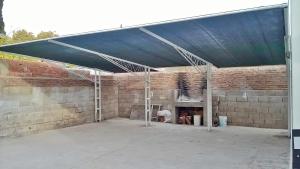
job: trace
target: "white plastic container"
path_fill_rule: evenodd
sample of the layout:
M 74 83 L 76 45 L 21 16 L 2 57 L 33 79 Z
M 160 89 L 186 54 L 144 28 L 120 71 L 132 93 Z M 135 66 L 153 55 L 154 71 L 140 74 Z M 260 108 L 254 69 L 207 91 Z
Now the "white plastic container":
M 219 126 L 222 127 L 226 127 L 227 125 L 227 116 L 219 116 Z
M 199 115 L 195 115 L 193 116 L 194 120 L 194 126 L 200 126 L 201 118 L 201 116 Z

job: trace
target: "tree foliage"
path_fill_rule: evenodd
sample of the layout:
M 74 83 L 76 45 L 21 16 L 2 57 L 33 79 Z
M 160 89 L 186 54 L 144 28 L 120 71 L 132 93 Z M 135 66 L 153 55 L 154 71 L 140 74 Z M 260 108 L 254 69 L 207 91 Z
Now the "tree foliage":
M 11 37 L 3 34 L 1 35 L 0 36 L 0 46 L 9 44 L 18 43 L 22 42 L 35 40 L 49 38 L 53 37 L 58 36 L 55 32 L 51 31 L 42 31 L 35 36 L 32 32 L 27 31 L 24 29 L 19 30 L 13 31 L 13 33 Z M 27 57 L 18 56 L 13 54 L 9 54 L 1 52 L 0 53 L 0 59 L 22 59 L 28 60 L 28 59 Z M 32 60 L 33 59 L 29 59 L 30 60 Z
M 5 34 L 4 25 L 3 17 L 2 12 L 3 4 L 4 0 L 0 0 L 0 34 Z
M 3 45 L 16 43 L 29 41 L 41 39 L 44 39 L 59 36 L 55 33 L 57 32 L 49 31 L 42 31 L 35 36 L 32 32 L 29 32 L 24 29 L 20 29 L 22 30 L 13 31 L 13 33 L 11 37 L 6 35 L 0 35 L 0 46 Z
M 16 43 L 20 42 L 31 41 L 29 40 L 34 40 L 35 38 L 34 34 L 31 32 L 29 32 L 24 29 L 20 30 L 14 31 L 11 40 L 12 38 L 12 42 Z
M 58 36 L 55 32 L 51 31 L 45 31 L 47 32 L 41 31 L 38 35 L 37 33 L 36 39 L 44 39 Z

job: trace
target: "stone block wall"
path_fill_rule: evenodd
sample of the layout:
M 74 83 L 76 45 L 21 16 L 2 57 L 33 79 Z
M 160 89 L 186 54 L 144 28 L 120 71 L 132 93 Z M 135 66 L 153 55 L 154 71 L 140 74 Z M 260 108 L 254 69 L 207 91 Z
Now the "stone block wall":
M 213 68 L 212 76 L 213 96 L 213 115 L 224 115 L 228 116 L 228 121 L 229 125 L 235 125 L 256 127 L 269 128 L 287 128 L 288 123 L 287 102 L 287 82 L 286 67 L 282 65 L 278 66 L 247 67 L 239 68 L 225 68 L 221 69 Z M 144 100 L 144 87 L 143 74 L 139 77 L 134 77 L 127 74 L 121 74 L 116 77 L 118 81 L 119 91 L 119 112 L 121 117 L 130 117 L 131 106 L 135 104 L 143 104 Z M 174 107 L 175 97 L 174 92 L 177 88 L 177 79 L 179 72 L 153 72 L 151 75 L 151 89 L 153 93 L 152 103 L 162 104 L 164 108 L 173 111 L 172 107 Z M 205 73 L 201 74 L 197 73 L 185 72 L 188 74 L 189 88 L 192 90 L 199 87 L 203 80 Z M 203 96 L 205 100 L 205 93 Z
M 70 74 L 65 70 L 51 64 L 41 62 L 21 61 L 16 61 L 0 60 L 0 137 L 9 136 L 17 136 L 40 132 L 40 131 L 77 125 L 94 121 L 94 84 L 89 81 L 81 79 Z M 116 83 L 113 77 L 103 77 L 102 84 L 102 112 L 105 119 L 119 116 L 116 104 L 118 101 Z
M 144 75 L 142 72 L 139 76 L 134 76 L 126 74 L 116 74 L 116 80 L 118 81 L 119 95 L 119 116 L 127 118 L 130 116 L 131 109 L 133 105 L 144 105 Z M 151 75 L 151 91 L 153 92 L 153 96 L 151 102 L 154 104 L 162 104 L 163 108 L 169 110 L 173 109 L 174 101 L 174 89 L 176 89 L 176 80 L 177 76 L 173 73 L 160 73 L 152 72 Z
M 235 125 L 268 128 L 275 128 L 288 129 L 288 100 L 287 81 L 286 66 L 264 66 L 263 67 L 233 68 L 218 69 L 213 71 L 213 111 L 214 115 L 226 115 L 228 118 L 228 124 Z
M 101 101 L 102 109 L 101 107 L 102 113 L 102 118 L 103 120 L 112 118 L 119 117 L 119 112 L 118 107 L 119 109 L 118 102 L 118 98 L 119 94 L 118 91 L 118 87 L 117 82 L 113 76 L 102 76 L 101 79 L 101 84 L 102 82 L 101 89 Z M 94 100 L 94 93 L 90 96 L 92 96 Z M 94 88 L 91 90 L 94 92 Z M 94 101 L 93 103 L 93 108 L 94 106 Z
M 87 123 L 94 121 L 94 84 L 86 80 L 83 80 L 52 64 L 41 62 L 0 60 L 0 137 L 9 136 L 15 136 L 38 132 L 44 130 L 53 129 Z M 234 125 L 269 128 L 287 128 L 287 80 L 285 66 L 264 66 L 262 67 L 232 68 L 220 69 L 214 68 L 212 81 L 213 87 L 213 115 L 224 115 L 228 116 L 229 125 Z M 133 105 L 144 105 L 144 78 L 142 72 L 139 77 L 126 74 L 116 74 L 113 76 L 102 76 L 102 109 L 103 119 L 107 119 L 117 117 L 129 117 Z M 203 85 L 205 73 L 189 73 L 185 71 L 173 72 L 155 72 L 151 73 L 151 88 L 153 92 L 152 103 L 157 104 L 162 104 L 164 109 L 168 109 L 174 112 L 175 98 L 175 90 L 178 89 L 178 75 L 183 73 L 187 75 L 189 89 L 199 89 L 199 85 Z M 205 88 L 203 98 L 205 99 Z
M 256 90 L 234 91 L 225 90 L 227 91 L 221 91 L 215 90 L 213 97 L 213 108 L 214 116 L 218 115 L 223 116 L 227 116 L 229 125 L 233 125 L 246 126 L 252 127 L 271 128 L 288 129 L 288 115 L 287 90 Z

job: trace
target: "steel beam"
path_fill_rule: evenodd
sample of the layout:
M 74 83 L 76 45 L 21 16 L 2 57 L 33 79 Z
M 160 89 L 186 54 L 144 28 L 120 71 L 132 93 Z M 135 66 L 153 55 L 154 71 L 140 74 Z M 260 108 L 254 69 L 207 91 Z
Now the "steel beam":
M 205 63 L 209 63 L 209 62 L 192 53 L 181 47 L 166 39 L 146 29 L 142 27 L 138 29 L 145 33 L 165 43 L 171 46 L 176 49 L 178 49 L 190 55 L 195 58 L 196 58 L 201 61 Z
M 72 45 L 65 43 L 54 40 L 48 40 L 48 42 L 62 46 L 71 48 L 82 51 L 89 53 L 94 54 L 106 60 L 119 67 L 125 71 L 128 72 L 132 72 L 132 71 L 115 61 L 118 61 L 133 65 L 141 67 L 148 67 L 152 69 L 156 69 L 155 68 L 145 65 L 140 64 L 126 60 L 122 59 L 112 56 L 102 53 L 87 49 L 73 45 Z
M 1 52 L 8 54 L 16 55 L 20 57 L 27 57 L 36 59 L 48 62 L 51 62 L 59 64 L 64 63 L 71 64 L 73 63 L 63 62 L 57 61 L 43 58 L 31 56 L 24 55 L 10 52 L 2 51 Z M 79 65 L 75 65 L 82 68 L 90 69 L 94 69 L 93 68 Z M 114 72 L 106 71 L 99 69 L 97 69 L 103 72 L 111 73 L 115 73 Z M 95 81 L 90 81 L 93 82 Z
M 216 38 L 214 34 L 204 26 L 201 24 L 199 24 L 200 27 L 208 36 L 209 37 L 218 45 L 220 49 L 222 49 L 227 56 L 231 57 L 232 61 L 233 59 L 235 63 L 238 63 L 237 59 L 233 56 L 233 54 L 222 44 L 223 43 L 219 41 L 218 38 Z
M 94 83 L 94 80 L 88 78 L 78 73 L 74 72 L 71 70 L 65 67 L 60 66 L 60 64 L 63 64 L 67 62 L 61 62 L 47 59 L 43 58 L 41 58 L 30 56 L 23 55 L 15 53 L 8 52 L 2 51 L 0 51 L 4 53 L 16 55 L 20 57 L 27 57 L 36 59 L 44 61 L 48 63 L 54 64 L 59 68 L 60 68 L 64 69 L 70 73 L 81 78 L 85 80 L 87 80 Z M 75 65 L 78 67 L 82 68 L 89 69 L 91 70 L 92 68 L 87 67 L 83 66 Z M 106 71 L 99 69 L 98 70 L 102 72 L 113 73 L 113 72 Z M 70 64 L 72 63 L 67 63 Z

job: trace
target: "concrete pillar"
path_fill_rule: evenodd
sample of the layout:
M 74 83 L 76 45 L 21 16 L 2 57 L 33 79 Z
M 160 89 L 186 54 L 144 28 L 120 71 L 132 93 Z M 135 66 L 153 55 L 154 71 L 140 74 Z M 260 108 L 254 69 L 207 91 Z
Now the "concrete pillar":
M 290 36 L 289 23 L 289 19 L 288 8 L 286 8 L 284 9 L 285 27 L 285 49 L 286 65 L 286 69 L 288 81 L 288 104 L 292 103 L 291 102 L 291 95 L 292 97 L 291 88 L 291 65 L 290 48 L 290 41 L 289 34 Z M 291 137 L 291 132 L 292 128 L 291 124 L 291 107 L 289 104 L 288 109 L 288 137 Z
M 291 105 L 292 131 L 292 165 L 293 169 L 300 169 L 300 103 L 300 48 L 300 1 L 298 0 L 289 0 L 289 26 L 291 26 L 286 29 L 289 29 L 291 40 L 291 81 L 292 79 L 291 88 L 291 93 L 292 95 L 290 100 Z

